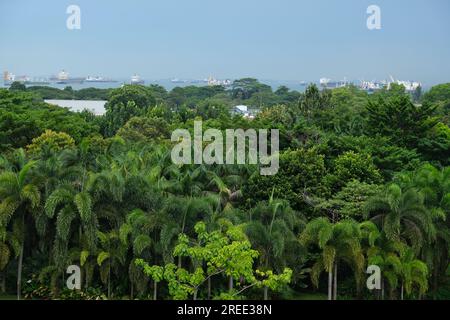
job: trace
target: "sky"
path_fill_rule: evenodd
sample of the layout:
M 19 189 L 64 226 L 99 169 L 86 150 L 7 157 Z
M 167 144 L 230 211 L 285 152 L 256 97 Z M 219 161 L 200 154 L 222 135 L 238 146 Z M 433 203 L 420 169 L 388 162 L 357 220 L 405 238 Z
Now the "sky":
M 8 70 L 16 75 L 47 76 L 65 69 L 73 76 L 101 75 L 107 77 L 128 78 L 136 72 L 146 79 L 202 79 L 211 75 L 219 79 L 249 77 L 275 80 L 316 81 L 320 78 L 362 80 L 387 79 L 390 75 L 403 80 L 416 80 L 428 84 L 450 82 L 450 0 L 252 0 L 68 0 L 0 0 L 0 70 Z M 69 30 L 66 26 L 67 15 L 66 10 L 69 5 L 78 5 L 81 10 L 81 30 Z M 381 30 L 369 30 L 366 25 L 368 5 L 379 5 L 381 12 Z

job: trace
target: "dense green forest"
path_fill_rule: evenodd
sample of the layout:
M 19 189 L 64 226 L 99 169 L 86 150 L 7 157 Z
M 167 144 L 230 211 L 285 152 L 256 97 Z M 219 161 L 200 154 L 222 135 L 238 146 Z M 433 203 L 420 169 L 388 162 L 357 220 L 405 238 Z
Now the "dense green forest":
M 161 86 L 126 85 L 116 89 L 84 89 L 12 86 L 0 92 L 0 294 L 29 299 L 418 299 L 450 299 L 450 84 L 437 85 L 424 93 L 407 94 L 402 86 L 395 86 L 370 94 L 353 86 L 323 91 L 311 83 L 302 94 L 281 86 L 276 90 L 251 78 L 235 80 L 232 86 L 178 87 L 168 92 Z M 171 132 L 179 127 L 192 130 L 195 119 L 203 119 L 203 128 L 280 129 L 280 168 L 275 176 L 261 176 L 257 165 L 174 165 L 171 160 Z M 48 98 L 71 99 L 107 99 L 105 116 L 96 116 L 87 111 L 77 113 L 42 102 Z M 82 290 L 70 291 L 66 287 L 68 265 L 79 265 L 82 272 Z M 371 291 L 366 288 L 366 269 L 370 264 L 381 267 L 381 289 Z M 233 106 L 243 104 L 259 110 L 253 120 L 233 113 Z

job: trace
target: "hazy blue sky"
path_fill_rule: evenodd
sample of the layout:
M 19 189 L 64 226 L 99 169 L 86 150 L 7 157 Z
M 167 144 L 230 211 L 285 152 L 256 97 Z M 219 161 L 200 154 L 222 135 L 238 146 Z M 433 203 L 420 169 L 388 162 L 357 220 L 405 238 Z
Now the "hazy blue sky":
M 48 1 L 0 0 L 0 70 L 9 70 L 18 75 L 49 75 L 65 68 L 72 76 L 101 75 L 115 77 L 128 77 L 136 72 L 147 79 L 177 78 L 204 78 L 211 74 L 218 78 L 235 78 L 249 76 L 265 79 L 292 80 L 316 80 L 321 77 L 357 79 L 385 79 L 391 74 L 397 78 L 423 81 L 428 84 L 450 81 L 450 0 L 444 0 L 230 0 L 128 0 L 124 1 L 102 0 L 60 0 Z M 382 30 L 371 31 L 366 28 L 366 10 L 369 4 L 380 5 L 382 12 Z M 67 30 L 66 25 L 66 7 L 75 3 L 81 7 L 81 30 Z

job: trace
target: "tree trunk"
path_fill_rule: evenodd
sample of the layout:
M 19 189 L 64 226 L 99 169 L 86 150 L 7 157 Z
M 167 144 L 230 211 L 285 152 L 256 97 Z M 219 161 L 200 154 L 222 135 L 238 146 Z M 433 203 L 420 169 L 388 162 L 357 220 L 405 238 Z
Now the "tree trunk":
M 21 291 L 22 275 L 23 259 L 24 249 L 24 245 L 23 240 L 21 246 L 20 251 L 18 264 L 17 285 L 17 300 L 20 300 L 21 298 Z
M 86 264 L 85 271 L 85 288 L 87 291 L 89 283 L 88 274 L 88 268 Z
M 133 300 L 134 292 L 134 286 L 133 281 L 130 281 L 130 300 Z
M 404 300 L 404 287 L 402 282 L 401 289 L 401 300 Z
M 111 266 L 109 262 L 108 278 L 108 300 L 112 299 L 111 298 Z
M 264 288 L 264 300 L 268 300 L 268 288 L 266 285 Z
M 385 292 L 384 279 L 382 279 L 381 286 L 381 299 L 384 300 L 385 296 Z
M 229 278 L 229 292 L 231 293 L 233 289 L 233 278 L 231 275 Z
M 331 266 L 328 274 L 328 300 L 332 300 L 332 290 L 333 278 L 333 274 Z
M 439 270 L 439 260 L 436 255 L 434 258 L 433 269 L 433 295 L 436 295 L 438 288 Z
M 153 300 L 157 300 L 157 288 L 158 282 L 154 281 L 153 292 Z
M 197 287 L 194 291 L 193 296 L 193 300 L 197 300 L 197 294 L 198 290 Z
M 211 277 L 209 277 L 208 280 L 208 290 L 207 299 L 210 300 L 211 300 Z
M 337 300 L 337 262 L 335 262 L 334 267 L 334 276 L 333 293 L 333 300 Z

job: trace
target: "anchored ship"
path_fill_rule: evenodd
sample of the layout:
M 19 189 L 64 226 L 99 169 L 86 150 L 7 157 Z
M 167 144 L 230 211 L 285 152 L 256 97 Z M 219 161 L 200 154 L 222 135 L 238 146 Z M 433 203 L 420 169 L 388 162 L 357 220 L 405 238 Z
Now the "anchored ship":
M 93 77 L 89 76 L 87 77 L 86 77 L 84 81 L 90 83 L 116 83 L 117 81 L 112 79 L 106 78 L 104 78 L 99 76 Z
M 134 74 L 131 78 L 131 84 L 136 85 L 143 85 L 145 83 L 144 80 L 142 80 L 140 76 L 136 74 Z
M 59 72 L 57 77 L 51 77 L 50 80 L 55 81 L 56 84 L 65 84 L 80 83 L 80 84 L 84 82 L 85 78 L 79 77 L 73 78 L 69 77 L 69 73 L 64 70 L 60 71 L 62 72 Z

